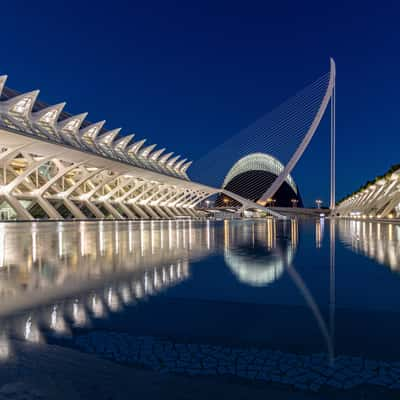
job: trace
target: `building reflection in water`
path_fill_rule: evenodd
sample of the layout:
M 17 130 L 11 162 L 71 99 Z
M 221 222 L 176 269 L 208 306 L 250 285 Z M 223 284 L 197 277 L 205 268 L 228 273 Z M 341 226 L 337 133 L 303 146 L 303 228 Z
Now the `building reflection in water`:
M 6 333 L 5 334 L 4 332 L 0 334 L 0 361 L 5 361 L 9 359 L 11 355 L 11 349 L 9 339 Z
M 277 223 L 275 219 L 268 219 L 260 223 L 260 222 L 237 223 L 226 220 L 224 222 L 224 256 L 225 262 L 240 282 L 253 286 L 266 286 L 271 283 L 280 278 L 284 271 L 286 263 L 291 263 L 295 253 L 297 245 L 297 233 L 295 238 L 295 242 L 291 239 L 282 238 L 277 243 Z M 298 223 L 291 221 L 291 232 L 296 231 L 294 224 Z
M 147 296 L 151 296 L 188 278 L 189 274 L 189 261 L 207 256 L 214 248 L 214 225 L 207 222 L 207 228 L 191 221 L 115 222 L 105 222 L 0 224 L 0 313 L 2 330 L 0 334 L 0 360 L 10 356 L 9 335 L 21 337 L 29 342 L 39 342 L 43 340 L 42 329 L 46 329 L 56 335 L 69 335 L 72 327 L 89 327 L 92 318 L 106 318 L 110 313 L 118 312 L 128 305 L 134 304 Z
M 212 239 L 214 227 L 207 222 L 207 230 L 201 225 L 194 226 L 191 221 L 149 222 L 140 223 L 104 222 L 57 223 L 56 233 L 53 224 L 0 224 L 0 268 L 8 272 L 0 274 L 0 316 L 6 308 L 4 303 L 15 303 L 15 298 L 20 294 L 48 289 L 72 287 L 83 286 L 89 282 L 98 283 L 99 280 L 152 268 L 156 266 L 174 264 L 179 260 L 192 259 L 205 256 L 216 246 Z
M 69 333 L 69 328 L 68 330 L 67 324 L 64 318 L 63 314 L 60 310 L 58 305 L 54 305 L 51 312 L 50 317 L 50 329 L 55 332 L 59 334 L 65 334 Z
M 340 220 L 338 223 L 338 229 L 340 240 L 351 249 L 357 253 L 362 254 L 378 262 L 383 265 L 388 266 L 393 270 L 400 272 L 400 226 L 392 223 L 379 223 L 370 221 L 350 220 Z
M 37 324 L 33 319 L 31 315 L 29 315 L 26 320 L 24 326 L 24 339 L 31 342 L 37 343 L 41 341 L 42 340 L 42 336 L 39 329 Z
M 257 287 L 270 285 L 286 273 L 295 284 L 312 312 L 327 343 L 329 354 L 333 354 L 330 337 L 318 307 L 300 275 L 292 265 L 299 243 L 298 221 L 294 219 L 281 222 L 269 218 L 262 221 L 224 221 L 222 236 L 215 233 L 219 223 L 186 221 L 118 222 L 83 222 L 16 224 L 0 224 L 0 316 L 3 320 L 0 342 L 0 359 L 6 359 L 12 352 L 9 346 L 9 335 L 21 337 L 30 342 L 40 342 L 45 336 L 43 332 L 49 332 L 53 335 L 69 335 L 75 327 L 88 328 L 95 318 L 105 318 L 112 313 L 120 312 L 124 307 L 140 302 L 148 296 L 156 295 L 190 277 L 189 262 L 205 257 L 222 248 L 226 264 L 241 283 Z M 323 226 L 319 228 L 322 239 Z

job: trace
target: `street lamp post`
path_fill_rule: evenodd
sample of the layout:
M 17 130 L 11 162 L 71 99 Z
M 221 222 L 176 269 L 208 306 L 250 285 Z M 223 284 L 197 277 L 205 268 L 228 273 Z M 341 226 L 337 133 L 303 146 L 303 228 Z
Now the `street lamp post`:
M 267 207 L 268 206 L 272 206 L 273 207 L 275 205 L 276 199 L 270 198 L 268 198 L 266 202 Z
M 298 200 L 296 199 L 291 199 L 292 206 L 293 208 L 297 207 Z
M 321 208 L 321 204 L 324 202 L 321 200 L 317 199 L 315 202 L 317 206 L 318 210 L 319 209 Z

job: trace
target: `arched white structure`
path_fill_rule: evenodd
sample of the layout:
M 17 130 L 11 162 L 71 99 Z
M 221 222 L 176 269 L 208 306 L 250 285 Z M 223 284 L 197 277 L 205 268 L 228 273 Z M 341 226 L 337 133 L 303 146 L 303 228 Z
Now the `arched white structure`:
M 277 176 L 281 174 L 284 168 L 284 166 L 279 160 L 268 154 L 262 153 L 254 153 L 246 156 L 237 161 L 232 167 L 229 171 L 224 180 L 222 187 L 225 188 L 228 183 L 234 178 L 239 175 L 245 172 L 258 170 L 259 171 L 267 171 L 272 173 Z M 297 187 L 290 173 L 285 180 L 291 187 L 297 195 Z
M 292 247 L 288 247 L 285 254 L 279 251 L 281 249 L 274 249 L 274 253 L 268 258 L 264 257 L 258 259 L 253 256 L 255 255 L 246 255 L 241 253 L 240 249 L 230 248 L 226 248 L 224 251 L 224 260 L 240 282 L 255 287 L 261 287 L 269 285 L 281 277 L 285 269 L 287 263 L 291 264 L 294 257 L 294 250 Z

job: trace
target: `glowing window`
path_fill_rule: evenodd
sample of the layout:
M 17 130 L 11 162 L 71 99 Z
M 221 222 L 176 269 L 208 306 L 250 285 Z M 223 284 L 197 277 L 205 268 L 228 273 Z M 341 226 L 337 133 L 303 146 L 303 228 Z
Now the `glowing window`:
M 47 123 L 49 124 L 54 122 L 57 117 L 57 110 L 52 110 L 47 112 L 38 120 L 41 122 Z
M 74 131 L 78 128 L 80 121 L 79 119 L 74 119 L 70 121 L 64 126 L 63 130 Z
M 98 131 L 98 127 L 93 127 L 89 129 L 88 129 L 85 135 L 85 137 L 88 136 L 86 137 L 92 138 L 97 132 Z
M 32 103 L 32 98 L 28 97 L 25 97 L 17 102 L 11 109 L 11 112 L 19 114 L 22 114 L 28 111 L 29 110 Z

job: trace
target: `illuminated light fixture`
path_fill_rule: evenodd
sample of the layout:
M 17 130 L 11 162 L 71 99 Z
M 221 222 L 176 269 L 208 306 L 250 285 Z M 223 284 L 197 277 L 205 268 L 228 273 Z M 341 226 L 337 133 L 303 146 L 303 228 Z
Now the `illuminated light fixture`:
M 87 116 L 88 114 L 87 112 L 74 116 L 70 117 L 60 122 L 59 122 L 58 126 L 62 133 L 63 132 L 67 132 L 76 133 L 84 120 Z
M 110 288 L 108 289 L 107 298 L 107 304 L 110 309 L 110 310 L 115 312 L 120 310 L 121 308 L 120 302 L 117 295 L 116 294 L 112 288 Z
M 182 166 L 181 171 L 183 173 L 185 173 L 189 167 L 190 167 L 193 162 L 191 161 L 190 161 L 186 163 Z
M 160 149 L 152 153 L 151 157 L 150 157 L 152 161 L 156 161 L 166 149 L 165 148 L 161 148 L 163 149 Z
M 3 89 L 8 77 L 7 75 L 1 75 L 0 78 L 0 94 L 2 93 Z
M 106 314 L 104 306 L 102 301 L 97 295 L 93 295 L 93 296 L 90 303 L 90 307 L 95 318 L 103 318 Z
M 36 112 L 32 115 L 33 120 L 39 123 L 45 124 L 53 126 L 55 125 L 57 121 L 59 116 L 66 104 L 67 103 L 63 102 L 58 104 L 57 104 Z
M 124 285 L 121 289 L 121 296 L 124 303 L 125 304 L 131 303 L 132 297 L 129 286 L 128 285 Z
M 73 131 L 75 131 L 78 127 L 80 122 L 79 119 L 73 119 L 64 126 L 64 130 Z
M 15 114 L 23 116 L 27 116 L 32 109 L 34 103 L 39 93 L 39 89 L 25 94 L 23 94 L 11 99 L 8 101 L 9 105 L 9 113 Z
M 74 325 L 78 327 L 82 327 L 86 325 L 88 321 L 86 313 L 84 308 L 82 304 L 80 304 L 78 300 L 75 300 L 73 304 L 72 317 L 73 317 Z
M 140 157 L 147 158 L 150 153 L 157 145 L 155 144 L 148 146 L 140 151 L 139 154 Z
M 183 159 L 176 163 L 174 167 L 175 170 L 179 171 L 180 169 L 187 160 L 187 158 L 186 158 L 184 159 Z
M 114 149 L 118 151 L 124 151 L 127 146 L 131 140 L 132 140 L 135 135 L 136 134 L 132 134 L 125 136 L 117 141 L 114 146 Z
M 171 152 L 169 153 L 164 155 L 160 158 L 158 162 L 159 162 L 160 165 L 164 165 L 167 161 L 174 153 L 175 152 Z
M 175 163 L 180 157 L 180 155 L 179 155 L 177 156 L 176 156 L 168 161 L 167 166 L 170 168 L 172 168 Z
M 390 180 L 397 180 L 399 176 L 398 173 L 393 173 L 390 178 Z
M 127 152 L 130 153 L 137 154 L 138 151 L 143 145 L 145 143 L 147 139 L 142 139 L 142 140 L 135 143 L 128 147 Z
M 2 333 L 0 336 L 0 361 L 5 361 L 9 359 L 11 355 L 11 348 L 9 339 L 5 333 Z
M 144 293 L 142 286 L 140 283 L 141 282 L 135 282 L 133 285 L 133 289 L 135 297 L 139 299 L 143 297 Z
M 25 340 L 36 343 L 40 342 L 41 338 L 40 332 L 37 326 L 33 323 L 32 318 L 33 317 L 29 316 L 25 323 L 24 328 L 24 336 Z
M 112 130 L 105 133 L 102 136 L 98 137 L 97 136 L 96 142 L 100 144 L 103 144 L 110 145 L 114 139 L 119 133 L 121 130 L 121 128 L 117 128 L 117 129 Z
M 80 136 L 84 139 L 88 139 L 95 140 L 96 137 L 103 127 L 106 121 L 104 120 L 99 122 L 92 124 L 85 128 L 81 130 L 80 131 Z
M 63 317 L 60 313 L 57 306 L 55 305 L 52 310 L 50 318 L 50 328 L 57 333 L 62 334 L 67 332 L 68 330 L 66 323 Z

